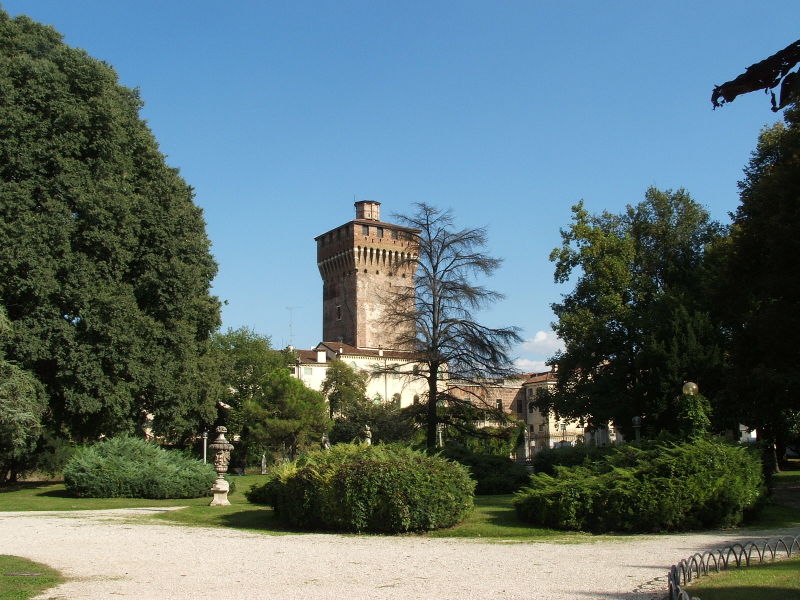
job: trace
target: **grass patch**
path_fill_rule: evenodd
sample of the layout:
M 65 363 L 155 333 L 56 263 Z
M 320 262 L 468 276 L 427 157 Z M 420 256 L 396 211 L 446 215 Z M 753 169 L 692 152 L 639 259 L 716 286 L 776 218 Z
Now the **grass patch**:
M 769 502 L 763 509 L 756 518 L 747 522 L 744 530 L 780 529 L 797 526 L 800 526 L 800 509 Z
M 532 527 L 518 520 L 511 502 L 513 495 L 484 495 L 475 497 L 475 508 L 462 523 L 451 528 L 427 532 L 423 537 L 444 538 L 467 538 L 500 541 L 533 541 L 556 540 L 562 541 L 569 539 L 577 541 L 584 541 L 597 537 L 587 533 L 567 532 L 545 528 Z
M 700 578 L 686 590 L 692 596 L 697 596 L 704 600 L 750 600 L 754 598 L 761 600 L 787 600 L 791 598 L 800 598 L 800 557 L 715 573 Z
M 0 555 L 0 600 L 26 600 L 39 594 L 43 591 L 65 581 L 59 572 L 45 565 L 15 556 Z
M 0 487 L 0 511 L 63 511 L 153 507 L 186 506 L 208 506 L 211 496 L 191 499 L 150 499 L 128 498 L 78 498 L 66 491 L 63 483 L 31 482 Z M 236 484 L 236 490 L 230 497 L 232 502 L 236 500 L 247 503 L 243 495 L 254 483 L 264 481 L 261 475 L 248 475 L 246 476 L 231 476 L 230 480 Z

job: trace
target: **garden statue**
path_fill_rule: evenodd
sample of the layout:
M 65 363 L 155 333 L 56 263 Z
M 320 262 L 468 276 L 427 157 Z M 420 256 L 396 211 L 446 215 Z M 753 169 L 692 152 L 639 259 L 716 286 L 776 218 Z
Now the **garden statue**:
M 363 433 L 364 437 L 364 444 L 369 446 L 372 442 L 372 433 L 368 424 L 365 424 Z
M 323 433 L 321 440 L 321 445 L 323 450 L 329 450 L 331 446 L 327 433 Z
M 217 473 L 217 478 L 210 491 L 215 495 L 209 506 L 224 506 L 230 504 L 227 497 L 229 489 L 229 483 L 225 480 L 224 475 L 227 472 L 230 461 L 230 455 L 233 445 L 226 440 L 225 435 L 227 428 L 223 426 L 219 426 L 215 429 L 219 436 L 208 446 L 214 454 L 214 468 Z
M 262 452 L 261 463 L 261 474 L 266 476 L 267 472 L 267 467 L 266 454 Z

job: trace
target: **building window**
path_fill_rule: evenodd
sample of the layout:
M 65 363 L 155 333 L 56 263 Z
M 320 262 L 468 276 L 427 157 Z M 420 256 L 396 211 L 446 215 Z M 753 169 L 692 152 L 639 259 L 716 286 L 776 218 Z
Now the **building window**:
M 376 229 L 376 233 L 377 237 L 382 238 L 384 237 L 384 229 L 381 227 L 377 227 Z
M 497 399 L 496 402 L 496 409 L 500 411 L 504 410 L 503 409 L 503 404 L 502 399 Z
M 337 305 L 336 308 L 336 316 L 337 320 L 341 320 L 342 316 L 341 305 Z
M 392 230 L 391 229 L 390 234 L 391 239 L 397 239 L 398 237 L 398 233 L 396 230 Z
M 362 225 L 362 235 L 365 236 L 369 236 L 369 226 L 365 225 Z
M 306 377 L 310 377 L 312 374 L 312 368 L 310 367 L 303 367 L 303 376 Z
M 418 405 L 420 403 L 420 399 L 418 395 L 414 395 L 413 399 L 413 403 L 414 405 Z
M 533 413 L 535 409 L 535 403 L 533 402 L 529 402 L 528 405 L 528 411 L 529 413 Z

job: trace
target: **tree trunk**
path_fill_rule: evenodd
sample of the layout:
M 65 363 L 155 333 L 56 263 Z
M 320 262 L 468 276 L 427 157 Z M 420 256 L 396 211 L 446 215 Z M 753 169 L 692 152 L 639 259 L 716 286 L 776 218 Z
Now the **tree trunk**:
M 438 367 L 432 365 L 428 379 L 428 400 L 427 411 L 426 434 L 426 447 L 429 454 L 436 453 L 438 416 L 437 408 L 438 398 Z

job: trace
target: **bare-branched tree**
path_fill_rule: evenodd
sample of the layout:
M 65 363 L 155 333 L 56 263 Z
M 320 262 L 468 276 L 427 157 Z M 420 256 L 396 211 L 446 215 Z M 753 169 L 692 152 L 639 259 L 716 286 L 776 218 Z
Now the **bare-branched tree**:
M 396 333 L 396 347 L 413 349 L 413 375 L 427 380 L 427 393 L 425 419 L 427 448 L 432 451 L 436 446 L 437 426 L 440 422 L 464 430 L 464 421 L 456 418 L 463 410 L 442 411 L 436 410 L 445 399 L 453 409 L 458 402 L 469 404 L 451 393 L 455 386 L 446 386 L 445 379 L 476 397 L 481 395 L 474 391 L 496 379 L 513 375 L 508 352 L 511 345 L 521 341 L 516 327 L 491 328 L 478 323 L 473 316 L 474 312 L 502 298 L 502 294 L 477 284 L 474 280 L 480 276 L 490 276 L 503 262 L 482 252 L 487 240 L 486 228 L 456 229 L 451 210 L 444 211 L 420 202 L 414 215 L 395 215 L 399 223 L 418 231 L 418 255 L 412 260 L 416 269 L 412 284 L 395 287 L 386 320 Z M 503 420 L 502 411 L 488 406 L 493 411 L 495 420 Z

